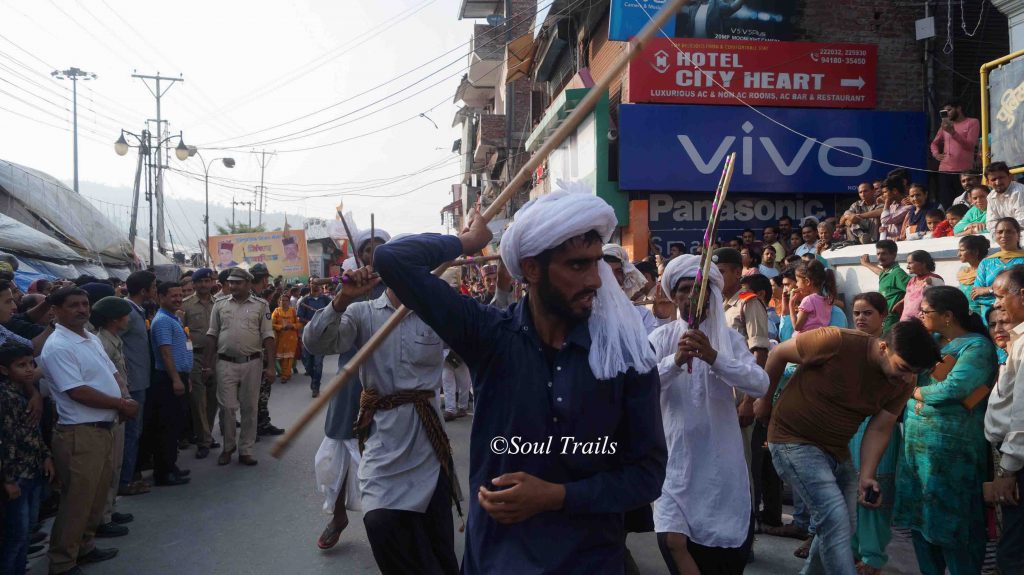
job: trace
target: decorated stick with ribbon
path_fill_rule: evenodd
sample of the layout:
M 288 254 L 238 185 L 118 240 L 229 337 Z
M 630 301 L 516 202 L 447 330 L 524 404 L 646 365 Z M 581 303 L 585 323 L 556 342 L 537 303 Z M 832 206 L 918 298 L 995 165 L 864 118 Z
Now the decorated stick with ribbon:
M 713 201 L 707 229 L 704 236 L 701 260 L 698 270 L 695 285 L 699 285 L 699 289 L 695 294 L 692 289 L 689 298 L 689 315 L 687 319 L 690 329 L 697 329 L 705 318 L 704 305 L 707 300 L 710 267 L 713 263 L 713 252 L 711 247 L 716 238 L 720 214 L 725 200 L 734 170 L 736 153 L 734 151 L 726 158 Z M 688 371 L 692 371 L 692 358 L 688 362 Z
M 612 82 L 619 77 L 626 67 L 642 50 L 644 45 L 685 5 L 692 0 L 667 0 L 662 7 L 635 36 L 628 45 L 555 131 L 525 163 L 481 216 L 485 222 L 489 222 L 501 212 L 505 206 L 531 179 L 535 170 L 572 134 L 606 94 Z M 357 371 L 408 314 L 410 310 L 403 305 L 393 313 L 340 371 L 316 399 L 310 403 L 296 421 L 272 448 L 271 453 L 274 457 L 280 457 L 292 442 L 341 388 Z M 438 276 L 450 265 L 446 262 L 433 271 Z

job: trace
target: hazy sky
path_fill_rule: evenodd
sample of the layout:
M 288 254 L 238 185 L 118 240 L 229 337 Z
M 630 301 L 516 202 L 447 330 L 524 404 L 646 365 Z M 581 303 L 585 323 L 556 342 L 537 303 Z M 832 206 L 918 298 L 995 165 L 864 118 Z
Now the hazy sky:
M 132 72 L 184 77 L 184 82 L 173 85 L 162 99 L 162 112 L 174 133 L 182 129 L 186 143 L 199 146 L 207 161 L 230 154 L 238 163 L 231 171 L 215 162 L 210 175 L 256 183 L 260 166 L 248 149 L 278 150 L 265 172 L 270 198 L 267 210 L 331 218 L 341 189 L 374 187 L 360 193 L 384 196 L 425 188 L 391 200 L 348 196 L 343 201 L 360 226 L 369 226 L 369 211 L 375 212 L 377 225 L 393 232 L 441 230 L 439 209 L 450 200 L 450 184 L 456 182 L 459 166 L 450 148 L 459 131 L 450 127 L 456 107 L 450 102 L 464 68 L 473 21 L 458 21 L 459 0 L 391 0 L 363 2 L 352 0 L 235 0 L 162 2 L 115 0 L 0 0 L 0 158 L 42 170 L 70 183 L 72 175 L 71 82 L 48 79 L 50 71 L 74 66 L 97 74 L 99 79 L 79 83 L 79 180 L 131 188 L 137 161 L 134 150 L 122 158 L 112 148 L 121 127 L 139 133 L 146 118 L 155 118 L 155 100 L 141 80 L 131 78 Z M 203 183 L 167 172 L 167 195 L 203 200 Z M 233 195 L 240 200 L 252 200 L 252 183 L 227 183 L 243 191 L 211 185 L 211 202 L 229 205 Z M 347 114 L 333 123 L 351 123 L 293 141 L 259 144 L 261 140 L 283 136 Z M 451 63 L 447 68 L 386 101 L 356 111 Z M 284 152 L 329 143 L 383 129 L 379 133 L 315 150 Z M 331 109 L 275 129 L 248 135 L 340 102 Z M 171 157 L 171 167 L 202 173 L 197 157 L 184 164 Z M 398 181 L 380 180 L 405 175 L 442 162 L 436 169 Z M 355 95 L 412 69 L 410 74 L 359 97 Z M 420 117 L 388 128 L 433 107 L 427 114 L 438 126 Z M 214 150 L 213 146 L 240 146 L 243 150 Z M 356 118 L 385 107 L 364 119 Z M 431 64 L 425 63 L 455 49 Z

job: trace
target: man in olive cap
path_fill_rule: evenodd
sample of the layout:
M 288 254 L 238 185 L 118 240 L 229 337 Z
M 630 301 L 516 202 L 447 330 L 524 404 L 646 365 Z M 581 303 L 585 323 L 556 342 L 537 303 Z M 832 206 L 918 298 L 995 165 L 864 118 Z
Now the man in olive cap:
M 769 348 L 767 309 L 753 292 L 741 290 L 740 281 L 743 270 L 741 252 L 733 248 L 718 248 L 713 255 L 713 260 L 724 278 L 722 293 L 726 324 L 740 334 L 744 339 L 757 364 L 763 368 L 766 362 Z M 740 392 L 734 392 L 741 431 L 743 435 L 745 457 L 749 470 L 751 465 L 752 455 L 751 444 L 755 429 L 753 406 L 754 398 Z M 760 442 L 755 442 L 759 451 L 767 434 L 767 428 L 762 425 L 756 432 Z M 751 529 L 746 546 L 752 545 L 753 529 Z M 754 485 L 752 474 L 749 481 Z
M 212 430 L 217 408 L 217 389 L 214 365 L 205 364 L 205 347 L 209 344 L 205 335 L 209 328 L 214 299 L 211 294 L 214 281 L 214 272 L 209 268 L 201 268 L 192 273 L 193 294 L 183 300 L 182 307 L 184 318 L 183 325 L 187 330 L 193 345 L 193 367 L 190 377 L 190 402 L 193 431 L 197 437 L 196 459 L 202 459 L 207 457 L 211 448 L 220 447 L 213 439 Z
M 256 438 L 256 416 L 262 360 L 276 356 L 274 336 L 271 321 L 271 314 L 266 302 L 252 295 L 251 288 L 252 276 L 244 269 L 234 268 L 226 279 L 231 297 L 217 300 L 212 308 L 204 361 L 204 365 L 215 365 L 218 388 L 217 396 L 222 415 L 224 447 L 218 461 L 219 466 L 230 463 L 233 452 L 239 449 L 239 462 L 248 465 L 257 465 L 252 451 Z M 241 437 L 236 441 L 236 431 L 233 423 L 239 410 L 241 414 Z M 264 379 L 274 379 L 274 368 L 263 368 L 262 373 Z
M 262 380 L 259 390 L 257 418 L 257 436 L 275 436 L 283 434 L 285 430 L 272 425 L 268 406 L 273 384 L 276 377 Z M 264 263 L 258 263 L 251 266 L 249 272 L 252 276 L 252 291 L 254 296 L 267 304 L 271 314 L 275 310 L 280 294 L 277 290 L 270 296 L 269 300 L 262 299 L 262 295 L 269 286 L 270 271 Z M 274 371 L 275 356 L 264 357 L 264 370 Z

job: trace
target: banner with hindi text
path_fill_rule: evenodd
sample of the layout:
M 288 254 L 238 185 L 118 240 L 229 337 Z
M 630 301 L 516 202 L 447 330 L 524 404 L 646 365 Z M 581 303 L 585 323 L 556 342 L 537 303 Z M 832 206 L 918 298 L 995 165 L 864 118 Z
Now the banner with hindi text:
M 215 267 L 218 271 L 237 266 L 247 269 L 259 263 L 266 265 L 272 277 L 282 276 L 287 280 L 308 281 L 309 273 L 307 248 L 304 230 L 279 231 L 210 236 L 208 248 L 214 259 Z

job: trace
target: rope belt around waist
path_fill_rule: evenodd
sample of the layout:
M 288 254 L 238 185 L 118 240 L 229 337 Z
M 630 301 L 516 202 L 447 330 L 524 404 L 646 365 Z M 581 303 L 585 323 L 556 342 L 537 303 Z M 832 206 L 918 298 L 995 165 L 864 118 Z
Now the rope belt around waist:
M 238 364 L 242 364 L 262 358 L 262 353 L 256 353 L 251 355 L 243 357 L 236 357 L 224 354 L 218 354 L 218 359 L 225 361 Z
M 452 470 L 453 460 L 451 445 L 440 418 L 432 403 L 436 392 L 429 390 L 405 390 L 384 396 L 372 389 L 364 389 L 360 396 L 359 412 L 354 428 L 358 441 L 360 455 L 363 451 L 376 410 L 389 410 L 405 404 L 412 404 L 424 427 L 435 454 L 448 480 L 450 496 L 461 518 L 463 514 L 457 494 L 456 479 Z

